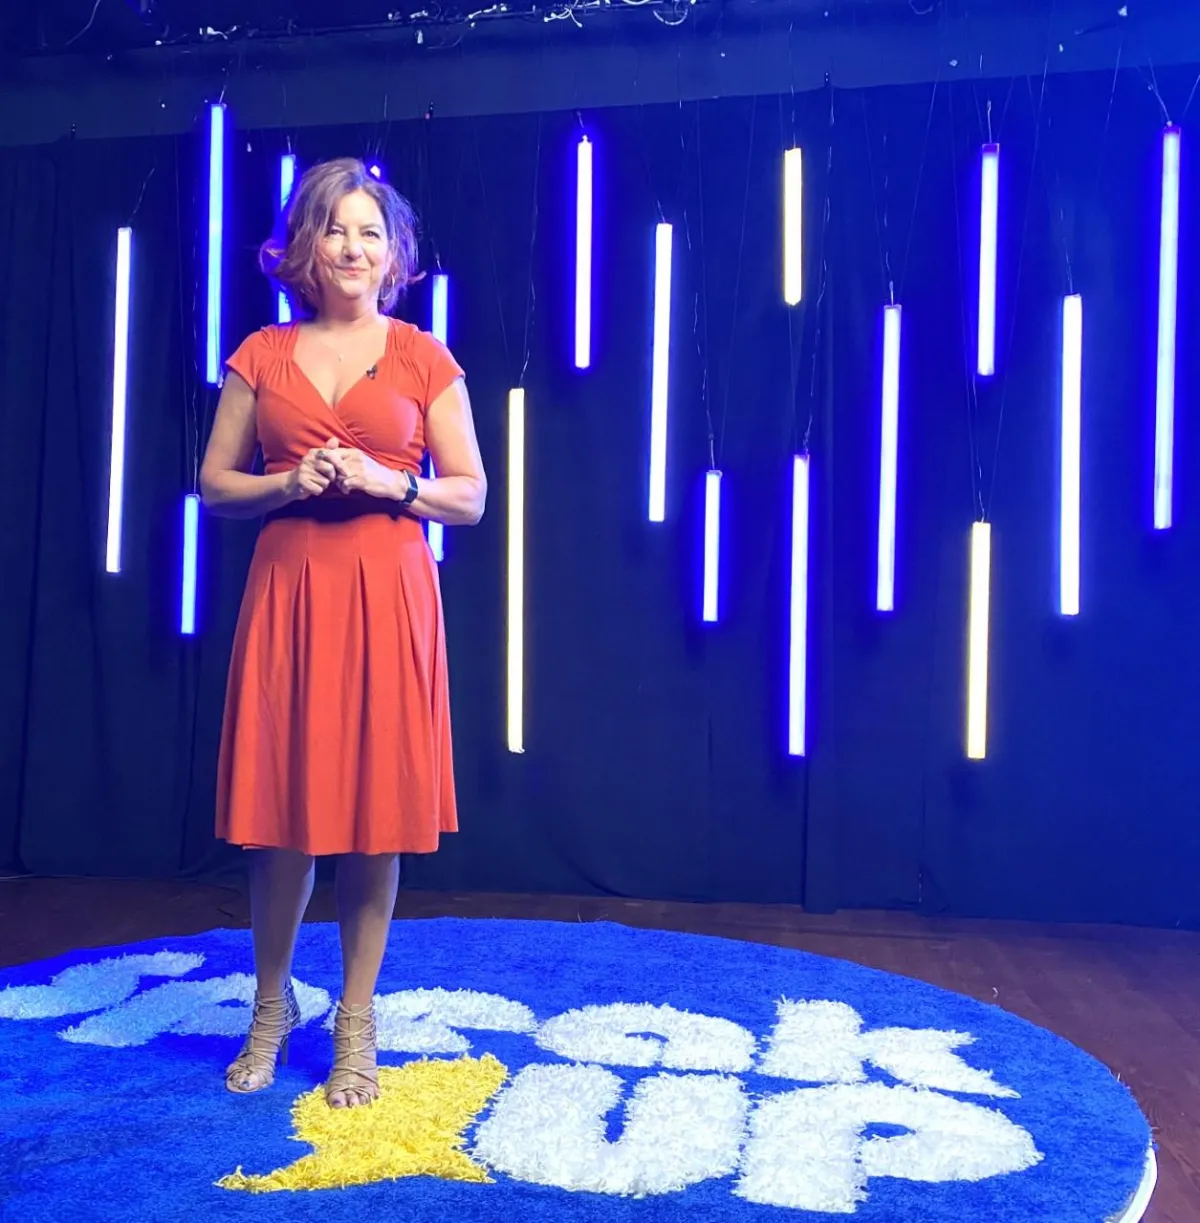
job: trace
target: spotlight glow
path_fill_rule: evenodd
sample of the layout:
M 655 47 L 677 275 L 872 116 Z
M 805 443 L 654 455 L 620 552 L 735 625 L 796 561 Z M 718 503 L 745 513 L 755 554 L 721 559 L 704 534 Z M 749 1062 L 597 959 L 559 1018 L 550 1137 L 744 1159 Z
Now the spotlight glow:
M 120 572 L 127 412 L 130 323 L 130 293 L 132 262 L 132 229 L 125 227 L 118 230 L 117 236 L 110 458 L 106 560 L 106 571 L 114 574 Z
M 508 453 L 507 680 L 507 733 L 508 751 L 515 753 L 524 752 L 524 583 L 525 561 L 524 545 L 525 443 L 525 393 L 521 387 L 510 391 L 508 401 L 509 423 Z
M 803 183 L 802 152 L 801 148 L 790 148 L 784 154 L 784 282 L 783 287 L 785 304 L 793 306 L 802 301 L 803 289 Z
M 884 308 L 883 362 L 881 400 L 881 432 L 877 561 L 877 611 L 892 612 L 895 606 L 895 555 L 898 460 L 899 373 L 902 313 L 900 305 L 891 304 Z
M 294 184 L 296 165 L 296 157 L 292 154 L 286 154 L 281 157 L 280 166 L 280 183 L 279 206 L 281 212 L 285 209 L 289 200 Z M 278 323 L 287 323 L 292 321 L 292 315 L 290 303 L 285 293 L 281 291 L 278 296 Z
M 704 547 L 702 618 L 705 622 L 714 623 L 718 620 L 718 603 L 720 548 L 720 510 L 722 473 L 716 469 L 706 472 L 705 491 Z
M 368 165 L 368 171 L 370 175 L 376 179 L 381 181 L 383 177 L 383 169 L 380 163 L 375 162 Z
M 980 376 L 989 377 L 995 373 L 996 294 L 999 165 L 1000 149 L 997 143 L 983 145 L 981 164 L 981 189 L 979 267 L 978 350 L 977 372 Z
M 443 344 L 448 343 L 448 276 L 443 273 L 435 273 L 432 280 L 431 334 Z M 427 520 L 427 537 L 429 546 L 436 562 L 441 563 L 444 559 L 444 524 L 431 520 Z M 436 479 L 436 470 L 432 457 L 429 459 L 429 479 Z
M 196 606 L 198 535 L 200 497 L 195 493 L 185 495 L 184 504 L 181 597 L 181 634 L 194 636 L 196 624 Z
M 1063 301 L 1060 437 L 1059 613 L 1066 616 L 1078 616 L 1080 609 L 1081 445 L 1082 310 L 1082 298 L 1078 294 L 1066 296 Z
M 788 715 L 788 751 L 791 756 L 801 757 L 806 754 L 807 721 L 806 716 L 807 686 L 809 531 L 810 460 L 808 455 L 795 455 L 793 462 L 792 495 L 792 532 L 790 584 Z
M 673 232 L 671 224 L 661 223 L 656 226 L 654 303 L 649 490 L 649 520 L 662 523 L 665 519 L 665 489 L 666 479 L 671 311 L 672 251 Z
M 1176 361 L 1176 339 L 1179 241 L 1180 129 L 1172 125 L 1164 130 L 1162 142 L 1162 172 L 1157 359 L 1153 503 L 1154 529 L 1165 530 L 1173 525 L 1173 461 Z
M 209 166 L 206 339 L 206 380 L 209 385 L 217 385 L 220 379 L 221 357 L 221 307 L 222 285 L 224 178 L 226 111 L 224 104 L 213 104 L 209 110 Z
M 575 366 L 579 369 L 588 369 L 591 363 L 592 262 L 593 204 L 593 147 L 587 137 L 583 135 L 577 147 L 576 252 L 575 335 Z
M 970 582 L 968 625 L 967 757 L 980 761 L 986 757 L 990 599 L 991 524 L 977 521 L 971 529 Z

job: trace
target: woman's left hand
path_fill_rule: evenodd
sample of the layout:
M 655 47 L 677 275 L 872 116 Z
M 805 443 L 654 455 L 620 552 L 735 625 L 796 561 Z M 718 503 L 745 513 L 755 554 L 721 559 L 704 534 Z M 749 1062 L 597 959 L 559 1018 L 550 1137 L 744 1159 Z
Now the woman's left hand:
M 396 497 L 403 474 L 385 466 L 359 450 L 340 446 L 331 447 L 324 451 L 337 472 L 333 483 L 342 494 L 360 493 L 379 498 L 389 498 Z

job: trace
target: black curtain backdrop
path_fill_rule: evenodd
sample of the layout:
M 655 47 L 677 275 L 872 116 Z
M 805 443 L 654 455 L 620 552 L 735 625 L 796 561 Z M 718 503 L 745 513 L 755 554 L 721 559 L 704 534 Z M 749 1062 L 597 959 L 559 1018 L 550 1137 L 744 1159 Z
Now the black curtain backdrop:
M 462 828 L 436 856 L 405 861 L 407 885 L 887 907 L 997 916 L 1200 924 L 1195 602 L 1200 454 L 1194 422 L 1196 266 L 1187 100 L 1196 73 L 1158 74 L 1160 95 L 1185 130 L 1174 531 L 1150 531 L 1161 105 L 1138 74 L 985 81 L 605 110 L 582 117 L 595 141 L 597 196 L 594 370 L 572 369 L 573 172 L 580 117 L 567 113 L 271 132 L 237 131 L 230 138 L 224 350 L 274 315 L 254 252 L 273 221 L 279 153 L 292 146 L 303 164 L 343 153 L 378 156 L 424 218 L 424 264 L 451 274 L 450 344 L 467 369 L 492 496 L 482 525 L 447 532 L 443 568 Z M 195 137 L 60 143 L 0 152 L 0 404 L 9 459 L 0 491 L 0 866 L 43 874 L 212 875 L 238 860 L 211 837 L 214 770 L 229 646 L 255 526 L 202 519 L 197 637 L 178 636 L 182 510 L 216 400 L 196 373 L 203 328 L 203 140 Z M 1059 301 L 1071 289 L 1084 296 L 1083 613 L 1070 623 L 1055 614 Z M 528 392 L 526 753 L 508 754 L 504 734 L 506 392 L 520 380 Z M 788 759 L 785 735 L 791 458 L 807 437 L 813 465 L 809 759 Z M 897 613 L 874 613 L 881 311 L 891 292 L 904 307 Z M 135 226 L 134 320 L 123 573 L 104 574 L 115 230 Z M 653 229 L 660 217 L 676 226 L 668 523 L 645 521 Z M 964 760 L 966 604 L 969 526 L 982 510 L 994 525 L 989 759 Z M 978 152 L 989 126 L 1002 148 L 998 377 L 974 383 Z M 789 312 L 780 293 L 781 152 L 793 140 L 805 148 L 806 302 Z M 699 623 L 703 479 L 712 453 L 723 473 L 721 624 Z M 416 287 L 400 312 L 427 326 L 428 283 Z

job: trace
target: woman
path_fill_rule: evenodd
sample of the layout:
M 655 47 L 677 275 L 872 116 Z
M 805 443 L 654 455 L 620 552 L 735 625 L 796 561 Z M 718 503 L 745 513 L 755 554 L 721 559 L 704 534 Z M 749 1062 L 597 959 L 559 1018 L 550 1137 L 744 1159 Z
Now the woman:
M 387 314 L 416 273 L 415 219 L 407 202 L 353 159 L 315 165 L 300 181 L 286 212 L 282 233 L 261 250 L 262 269 L 290 294 L 299 323 L 268 327 L 248 338 L 231 357 L 200 476 L 204 504 L 218 516 L 266 518 L 251 564 L 231 661 L 218 776 L 217 836 L 251 849 L 250 894 L 257 989 L 250 1031 L 225 1080 L 231 1092 L 253 1092 L 268 1087 L 300 1016 L 290 980 L 294 943 L 313 885 L 315 855 L 338 855 L 336 890 L 343 962 L 342 994 L 334 1016 L 334 1064 L 324 1090 L 331 1107 L 364 1105 L 378 1096 L 372 1000 L 394 910 L 400 853 L 433 852 L 440 834 L 457 830 L 442 614 L 437 574 L 419 519 L 474 525 L 483 513 L 487 488 L 462 371 L 442 343 Z M 426 449 L 434 461 L 436 480 L 417 475 Z M 250 474 L 261 446 L 265 473 Z

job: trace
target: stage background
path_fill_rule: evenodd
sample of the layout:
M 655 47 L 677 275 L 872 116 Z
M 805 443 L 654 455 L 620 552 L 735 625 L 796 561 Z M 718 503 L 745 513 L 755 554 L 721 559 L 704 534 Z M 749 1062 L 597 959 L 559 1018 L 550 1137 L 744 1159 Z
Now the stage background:
M 1194 631 L 1200 532 L 1194 205 L 1195 68 L 1159 70 L 1154 84 L 1184 136 L 1175 529 L 1155 536 L 1149 525 L 1161 106 L 1140 70 L 912 84 L 595 109 L 581 115 L 597 146 L 596 368 L 582 377 L 570 365 L 575 110 L 247 130 L 231 103 L 225 350 L 272 317 L 272 296 L 254 268 L 254 249 L 272 223 L 279 155 L 291 143 L 303 164 L 342 153 L 378 155 L 425 220 L 424 258 L 451 273 L 450 344 L 467 369 L 492 495 L 479 528 L 449 531 L 443 572 L 463 831 L 434 858 L 405 861 L 406 885 L 918 909 L 993 916 L 1200 925 L 1199 639 Z M 0 496 L 0 864 L 10 872 L 156 876 L 220 874 L 235 858 L 211 839 L 214 768 L 227 657 L 255 525 L 202 520 L 198 636 L 177 634 L 182 507 L 215 400 L 195 375 L 202 324 L 203 113 L 190 131 L 0 148 L 0 407 L 7 460 Z M 1084 298 L 1083 612 L 1073 623 L 1055 615 L 1059 299 L 1071 287 Z M 504 750 L 505 397 L 528 359 L 527 753 Z M 786 757 L 785 691 L 790 458 L 807 434 L 813 457 L 810 756 Z M 904 308 L 897 612 L 884 620 L 873 611 L 881 309 L 891 281 Z M 104 575 L 114 231 L 132 220 L 137 245 L 123 575 Z M 645 521 L 653 226 L 661 216 L 677 226 L 668 523 Z M 988 105 L 1003 152 L 998 379 L 971 391 L 977 164 Z M 989 758 L 963 759 L 968 536 L 982 493 L 994 533 Z M 806 149 L 806 304 L 791 313 L 780 303 L 780 155 L 793 138 Z M 699 548 L 710 423 L 725 495 L 721 624 L 699 624 Z M 428 290 L 420 285 L 400 312 L 427 325 Z

